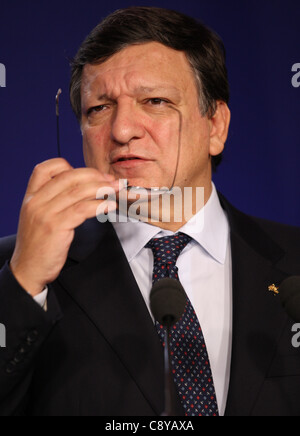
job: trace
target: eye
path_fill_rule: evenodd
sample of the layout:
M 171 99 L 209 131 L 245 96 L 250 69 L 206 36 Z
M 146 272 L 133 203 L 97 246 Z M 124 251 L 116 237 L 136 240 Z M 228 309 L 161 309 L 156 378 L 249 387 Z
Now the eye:
M 170 101 L 162 98 L 152 98 L 148 100 L 148 104 L 149 103 L 154 106 L 159 106 L 165 103 L 170 103 Z
M 97 113 L 102 112 L 108 108 L 108 106 L 106 105 L 97 105 L 99 106 L 92 107 L 87 111 L 87 115 L 91 115 L 93 113 Z

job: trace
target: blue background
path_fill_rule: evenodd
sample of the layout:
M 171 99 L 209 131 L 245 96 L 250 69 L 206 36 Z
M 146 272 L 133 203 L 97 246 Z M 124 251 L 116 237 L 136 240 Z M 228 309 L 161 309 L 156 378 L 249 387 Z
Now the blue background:
M 192 0 L 178 1 L 174 0 L 140 1 L 134 4 L 173 8 L 200 19 L 220 34 L 226 46 L 231 94 L 230 108 L 232 112 L 232 122 L 224 160 L 215 178 L 218 189 L 240 209 L 250 214 L 293 225 L 300 225 L 300 171 L 298 171 L 300 156 L 299 114 L 300 88 L 294 88 L 291 83 L 293 64 L 300 62 L 300 2 L 296 0 Z M 100 20 L 115 9 L 134 5 L 133 1 L 111 0 L 107 2 L 92 0 L 87 2 L 75 0 L 9 0 L 0 0 L 0 63 L 5 64 L 7 73 L 7 88 L 0 88 L 0 142 L 1 146 L 0 177 L 0 236 L 16 232 L 19 211 L 30 174 L 37 163 L 56 156 L 55 95 L 58 87 L 62 87 L 61 108 L 61 135 L 63 155 L 75 166 L 83 166 L 80 129 L 70 107 L 68 96 L 69 66 L 68 59 L 74 56 L 82 40 Z

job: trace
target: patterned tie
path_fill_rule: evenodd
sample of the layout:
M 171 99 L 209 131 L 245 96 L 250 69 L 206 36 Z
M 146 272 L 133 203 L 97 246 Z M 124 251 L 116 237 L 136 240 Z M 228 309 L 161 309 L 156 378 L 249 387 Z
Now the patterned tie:
M 171 331 L 171 341 L 170 348 L 174 379 L 186 416 L 219 416 L 218 408 L 210 364 L 205 342 L 199 322 L 191 302 L 187 298 L 187 303 L 184 314 L 179 322 L 175 325 Z M 181 232 L 174 236 L 153 239 L 145 246 L 153 251 L 154 259 L 153 284 L 161 279 L 168 277 L 179 280 L 178 271 L 176 264 L 179 256 L 184 249 L 191 241 L 190 237 Z M 157 331 L 164 346 L 164 327 L 156 323 Z

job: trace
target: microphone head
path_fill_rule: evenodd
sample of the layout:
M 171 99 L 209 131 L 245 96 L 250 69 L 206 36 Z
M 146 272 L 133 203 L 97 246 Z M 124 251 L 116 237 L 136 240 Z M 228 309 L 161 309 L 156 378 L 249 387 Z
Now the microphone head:
M 293 276 L 288 278 L 281 284 L 280 289 L 280 294 L 279 292 L 281 302 L 287 313 L 295 322 L 300 322 L 300 276 Z
M 181 318 L 184 312 L 187 301 L 187 296 L 180 282 L 177 280 L 169 278 L 164 278 L 154 284 L 150 296 L 150 307 L 155 320 L 165 327 L 170 327 L 176 324 Z

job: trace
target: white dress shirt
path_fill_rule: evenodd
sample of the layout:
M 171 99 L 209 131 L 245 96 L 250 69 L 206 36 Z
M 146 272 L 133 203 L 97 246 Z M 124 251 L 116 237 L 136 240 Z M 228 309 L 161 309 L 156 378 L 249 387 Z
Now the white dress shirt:
M 178 260 L 179 278 L 197 314 L 204 335 L 212 371 L 220 415 L 224 415 L 228 392 L 230 372 L 232 335 L 232 279 L 230 234 L 228 220 L 221 206 L 214 184 L 213 190 L 210 198 L 201 213 L 204 214 L 204 226 L 197 234 L 194 223 L 197 215 L 178 231 L 188 234 L 193 240 L 183 251 Z M 153 265 L 154 261 L 152 251 L 144 246 L 153 238 L 173 235 L 175 233 L 141 222 L 128 222 L 113 224 L 145 302 L 150 314 L 150 293 L 152 286 Z

